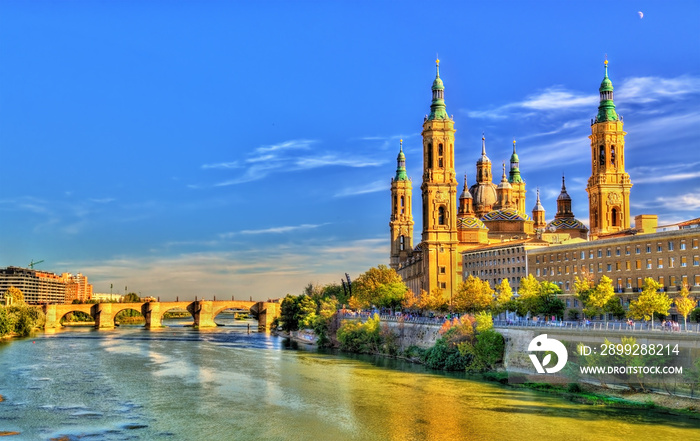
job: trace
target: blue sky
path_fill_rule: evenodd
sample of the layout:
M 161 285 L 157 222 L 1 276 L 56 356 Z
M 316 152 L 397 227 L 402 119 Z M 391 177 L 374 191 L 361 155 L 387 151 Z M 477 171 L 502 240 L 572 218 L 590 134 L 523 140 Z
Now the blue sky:
M 530 210 L 539 186 L 548 220 L 552 218 L 563 172 L 577 218 L 588 223 L 586 181 L 590 174 L 590 119 L 595 116 L 606 53 L 618 111 L 626 122 L 626 168 L 632 179 L 632 214 L 657 213 L 661 224 L 700 217 L 700 3 L 694 1 L 352 2 L 222 2 L 118 1 L 28 2 L 7 0 L 0 5 L 0 266 L 22 266 L 42 258 L 41 270 L 87 274 L 97 292 L 109 292 L 110 285 L 163 298 L 267 298 L 299 293 L 307 282 L 328 283 L 388 261 L 389 186 L 396 167 L 399 139 L 403 139 L 409 175 L 414 179 L 416 238 L 420 237 L 421 126 L 429 109 L 436 54 L 440 57 L 447 111 L 455 117 L 457 174 L 472 181 L 484 131 L 496 181 L 516 139 Z

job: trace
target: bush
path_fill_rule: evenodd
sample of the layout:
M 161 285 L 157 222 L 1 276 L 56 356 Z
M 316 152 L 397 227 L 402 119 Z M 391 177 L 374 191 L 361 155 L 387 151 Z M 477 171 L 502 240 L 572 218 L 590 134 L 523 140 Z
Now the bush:
M 502 361 L 504 354 L 505 342 L 503 336 L 499 333 L 491 329 L 477 335 L 476 342 L 472 345 L 466 342 L 460 345 L 460 353 L 470 356 L 470 362 L 466 367 L 467 370 L 476 372 L 493 369 L 498 362 Z
M 578 393 L 582 392 L 582 390 L 581 386 L 577 383 L 569 383 L 568 388 L 567 386 L 567 391 L 571 393 Z
M 0 306 L 0 336 L 11 334 L 16 334 L 20 336 L 28 336 L 34 329 L 43 325 L 45 321 L 45 317 L 43 313 L 38 307 L 22 305 L 14 305 L 9 307 L 4 307 Z
M 355 322 L 346 322 L 337 330 L 337 338 L 340 343 L 341 350 L 358 353 L 378 353 L 381 343 L 382 344 L 379 325 L 380 319 L 376 313 L 373 318 L 368 319 L 365 323 Z

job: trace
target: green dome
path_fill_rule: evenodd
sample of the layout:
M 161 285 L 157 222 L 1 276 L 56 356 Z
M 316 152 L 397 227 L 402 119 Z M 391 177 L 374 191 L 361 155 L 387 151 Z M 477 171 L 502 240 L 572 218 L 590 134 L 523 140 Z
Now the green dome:
M 603 80 L 599 89 L 600 95 L 600 102 L 595 122 L 618 121 L 619 118 L 615 110 L 615 105 L 613 99 L 613 87 L 608 75 L 608 61 L 605 59 L 605 75 Z
M 400 140 L 400 151 L 397 157 L 397 168 L 395 177 L 393 181 L 407 181 L 408 178 L 405 167 L 405 155 L 402 149 L 402 140 Z
M 432 86 L 432 90 L 444 90 L 444 86 L 443 82 L 439 76 L 435 78 L 435 79 Z

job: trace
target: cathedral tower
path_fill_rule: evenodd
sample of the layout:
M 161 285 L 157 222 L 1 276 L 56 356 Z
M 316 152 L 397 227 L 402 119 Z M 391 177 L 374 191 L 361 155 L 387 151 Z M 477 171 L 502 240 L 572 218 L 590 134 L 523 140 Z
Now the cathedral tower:
M 447 115 L 444 99 L 444 86 L 439 74 L 439 60 L 436 60 L 436 77 L 432 86 L 431 114 L 424 119 L 422 135 L 423 141 L 423 181 L 421 186 L 423 217 L 422 243 L 424 272 L 423 290 L 430 292 L 436 288 L 442 289 L 446 295 L 450 295 L 457 284 L 458 257 L 457 252 L 457 184 L 454 167 L 454 121 Z
M 630 229 L 630 217 L 629 196 L 632 185 L 629 176 L 625 171 L 624 164 L 624 138 L 626 134 L 623 130 L 623 122 L 616 112 L 613 97 L 613 87 L 608 75 L 608 61 L 605 59 L 605 75 L 600 87 L 600 103 L 598 109 L 598 113 L 591 126 L 592 133 L 590 137 L 591 143 L 592 174 L 588 181 L 587 190 L 589 197 L 590 234 L 593 239 L 605 234 Z
M 520 174 L 519 165 L 519 158 L 516 152 L 516 141 L 513 139 L 513 152 L 510 158 L 510 165 L 509 178 L 508 180 L 512 187 L 512 196 L 517 210 L 522 213 L 526 213 L 525 198 L 526 196 L 525 183 Z
M 534 222 L 533 228 L 537 230 L 541 230 L 544 229 L 546 225 L 545 220 L 545 211 L 540 201 L 539 189 L 537 189 L 537 195 L 536 204 L 532 211 L 532 218 Z
M 390 222 L 391 248 L 390 264 L 391 268 L 397 269 L 400 262 L 406 260 L 412 251 L 413 247 L 413 228 L 414 222 L 412 216 L 412 183 L 407 175 L 405 167 L 405 156 L 402 149 L 402 140 L 400 140 L 400 151 L 397 158 L 397 168 L 395 177 L 391 180 L 391 190 L 392 206 Z
M 493 210 L 494 206 L 498 202 L 497 187 L 492 181 L 492 173 L 491 162 L 486 154 L 485 139 L 485 135 L 482 133 L 482 151 L 481 156 L 477 161 L 476 183 L 469 188 L 473 198 L 473 205 L 476 216 L 480 218 Z
M 506 177 L 505 167 L 505 163 L 503 163 L 503 170 L 502 179 L 497 188 L 497 202 L 494 206 L 494 209 L 499 210 L 511 208 L 516 208 L 513 203 L 512 198 L 512 186 L 508 181 Z

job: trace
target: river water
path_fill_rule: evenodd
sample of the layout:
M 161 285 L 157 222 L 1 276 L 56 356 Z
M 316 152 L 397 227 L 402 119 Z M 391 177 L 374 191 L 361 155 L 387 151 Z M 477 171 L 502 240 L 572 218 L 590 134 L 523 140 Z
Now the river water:
M 0 430 L 21 432 L 7 440 L 323 440 L 571 440 L 700 439 L 700 422 L 643 411 L 619 410 L 573 403 L 533 391 L 519 390 L 428 371 L 420 366 L 379 358 L 344 356 L 294 348 L 284 339 L 258 332 L 247 333 L 247 322 L 222 319 L 228 326 L 199 331 L 182 326 L 178 321 L 165 322 L 172 327 L 150 332 L 135 326 L 123 326 L 115 330 L 69 329 L 0 344 L 0 394 L 6 399 L 0 403 Z

